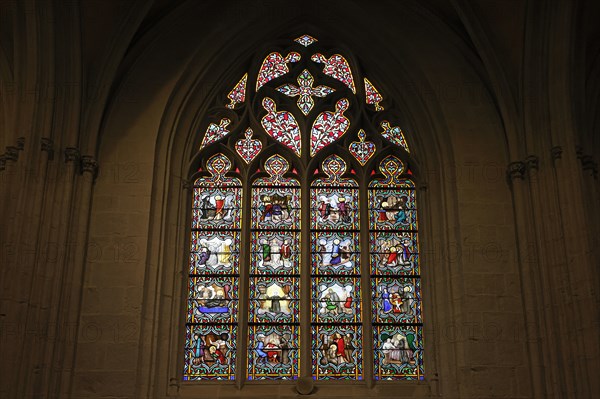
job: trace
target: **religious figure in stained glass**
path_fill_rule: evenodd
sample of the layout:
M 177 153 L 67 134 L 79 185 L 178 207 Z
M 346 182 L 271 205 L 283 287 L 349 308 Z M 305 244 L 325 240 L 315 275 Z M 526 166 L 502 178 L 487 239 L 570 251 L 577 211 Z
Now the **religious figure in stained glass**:
M 235 315 L 237 311 L 237 298 L 235 296 L 238 290 L 238 281 L 230 277 L 190 277 L 188 299 L 188 323 L 211 322 L 231 322 L 235 320 Z
M 280 379 L 285 380 L 296 379 L 298 374 L 298 327 L 291 325 L 255 325 L 249 327 L 248 370 L 248 377 L 250 380 L 259 379 L 263 380 L 268 379 Z
M 313 374 L 316 380 L 347 379 L 362 379 L 362 366 L 361 335 L 359 326 L 345 325 L 317 325 L 313 327 L 312 349 L 313 355 Z
M 205 326 L 203 327 L 188 327 L 186 334 L 186 347 L 185 360 L 187 365 L 186 369 L 190 375 L 189 379 L 208 379 L 212 380 L 231 379 L 235 365 L 236 354 L 235 345 L 235 333 L 231 326 Z
M 352 277 L 318 277 L 313 280 L 313 290 L 317 293 L 316 297 L 317 301 L 313 301 L 313 311 L 316 315 L 318 322 L 355 322 L 359 320 L 360 308 L 360 292 L 359 279 Z
M 413 182 L 408 178 L 403 177 L 404 165 L 399 159 L 393 156 L 389 156 L 380 162 L 379 168 L 384 177 L 371 181 L 369 192 L 370 233 L 371 239 L 370 258 L 372 279 L 373 307 L 373 323 L 380 323 L 373 326 L 375 355 L 374 378 L 388 380 L 401 379 L 408 380 L 423 379 L 423 353 L 421 325 L 420 280 L 418 261 L 419 252 L 418 247 L 416 202 Z
M 297 320 L 298 312 L 298 280 L 294 277 L 273 276 L 271 277 L 256 277 L 251 280 L 251 293 L 250 297 L 251 301 L 250 305 L 251 309 L 252 321 L 259 322 L 292 322 Z
M 252 220 L 250 302 L 249 316 L 254 325 L 250 326 L 248 338 L 249 353 L 247 367 L 248 379 L 296 379 L 298 375 L 299 283 L 299 245 L 298 230 L 300 226 L 300 186 L 297 179 L 283 176 L 289 169 L 289 161 L 277 154 L 267 159 L 263 167 L 269 176 L 256 178 L 252 190 Z
M 185 361 L 184 370 L 184 379 L 189 380 L 207 379 L 212 380 L 230 379 L 234 377 L 236 352 L 235 341 L 237 332 L 238 278 L 236 278 L 239 268 L 239 233 L 241 209 L 241 183 L 237 178 L 225 176 L 232 167 L 231 161 L 224 154 L 216 154 L 207 161 L 206 170 L 212 175 L 198 178 L 194 183 L 192 229 L 190 248 Z

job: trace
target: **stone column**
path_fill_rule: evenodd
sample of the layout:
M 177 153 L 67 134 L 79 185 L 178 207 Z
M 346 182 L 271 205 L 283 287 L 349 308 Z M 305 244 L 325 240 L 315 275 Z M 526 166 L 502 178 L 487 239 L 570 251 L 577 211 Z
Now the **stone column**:
M 537 252 L 536 248 L 531 241 L 532 234 L 531 223 L 531 211 L 530 194 L 526 181 L 527 166 L 524 162 L 519 161 L 508 164 L 507 174 L 512 190 L 515 219 L 515 224 L 517 243 L 516 243 L 522 288 L 522 293 L 525 321 L 525 331 L 527 339 L 527 345 L 530 368 L 531 383 L 534 397 L 545 397 L 544 365 L 541 353 L 541 340 L 539 326 L 539 315 L 538 310 L 541 304 L 536 295 L 539 290 L 537 279 L 535 275 Z
M 79 202 L 72 229 L 73 233 L 69 235 L 69 242 L 74 244 L 73 249 L 69 254 L 71 258 L 67 261 L 64 280 L 61 295 L 61 309 L 63 313 L 59 315 L 59 325 L 71 326 L 79 332 L 81 296 L 86 254 L 92 190 L 94 180 L 97 174 L 98 166 L 96 160 L 91 156 L 82 156 L 81 161 L 81 177 L 77 188 Z M 77 346 L 75 342 L 67 343 L 59 355 L 58 365 L 61 374 L 56 376 L 59 385 L 58 390 L 58 397 L 68 397 L 70 393 Z
M 48 336 L 54 339 L 45 346 L 43 353 L 43 360 L 47 367 L 41 381 L 41 385 L 47 389 L 50 397 L 55 397 L 58 387 L 57 382 L 61 372 L 61 365 L 59 361 L 66 345 L 75 345 L 76 331 L 68 326 L 59 324 L 63 309 L 61 305 L 61 293 L 67 265 L 69 248 L 68 239 L 71 223 L 73 203 L 73 195 L 76 182 L 75 178 L 80 169 L 80 157 L 79 150 L 69 146 L 64 152 L 65 169 L 61 180 L 57 180 L 56 211 L 58 230 L 55 238 L 56 258 L 54 277 L 46 297 L 48 301 Z
M 569 278 L 569 295 L 572 300 L 572 304 L 565 314 L 576 355 L 569 375 L 575 382 L 575 390 L 566 392 L 568 396 L 587 397 L 595 397 L 594 393 L 600 392 L 599 379 L 592 377 L 600 367 L 600 338 L 598 332 L 599 319 L 597 310 L 598 302 L 598 289 L 595 284 L 598 274 L 597 265 L 593 264 L 587 231 L 588 223 L 585 215 L 581 173 L 575 151 L 563 152 L 563 147 L 555 146 L 551 150 L 554 161 L 555 182 L 557 189 L 561 230 L 565 248 L 564 260 Z

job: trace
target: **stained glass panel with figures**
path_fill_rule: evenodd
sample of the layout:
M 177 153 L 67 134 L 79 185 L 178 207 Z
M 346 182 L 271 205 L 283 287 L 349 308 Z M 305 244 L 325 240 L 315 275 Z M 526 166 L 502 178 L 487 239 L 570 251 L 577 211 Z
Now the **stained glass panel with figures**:
M 386 324 L 373 327 L 374 335 L 374 350 L 375 354 L 374 363 L 374 377 L 378 380 L 395 380 L 399 379 L 408 380 L 420 380 L 424 379 L 422 326 L 401 326 Z
M 313 362 L 312 369 L 313 377 L 317 380 L 333 380 L 337 379 L 352 380 L 362 380 L 362 334 L 360 325 L 313 325 L 312 330 L 312 352 Z
M 238 279 L 231 277 L 191 277 L 189 280 L 188 305 L 188 323 L 214 322 L 234 322 L 236 319 L 238 304 Z
M 327 176 L 315 179 L 311 185 L 311 273 L 312 333 L 313 337 L 312 358 L 312 377 L 317 380 L 348 379 L 362 379 L 362 343 L 359 227 L 360 229 L 358 186 L 354 179 L 345 177 L 346 167 L 345 161 L 337 155 L 331 155 L 322 162 L 320 171 Z
M 300 189 L 299 182 L 294 178 L 283 176 L 289 171 L 289 162 L 277 153 L 264 162 L 264 169 L 268 176 L 262 176 L 255 179 L 252 188 L 251 207 L 252 211 L 251 252 L 249 303 L 248 356 L 247 371 L 247 379 L 252 380 L 278 380 L 297 379 L 299 374 L 298 340 L 300 314 L 299 310 L 300 274 Z
M 320 187 L 311 189 L 311 229 L 350 229 L 355 230 L 359 228 L 358 199 L 358 190 L 354 189 L 350 189 L 329 187 Z
M 297 379 L 299 372 L 299 352 L 298 348 L 299 336 L 299 327 L 296 325 L 285 325 L 258 324 L 249 326 L 248 343 L 248 352 L 247 371 L 249 380 L 286 380 Z
M 271 276 L 267 277 L 253 277 L 250 282 L 250 320 L 254 322 L 274 322 L 281 323 L 298 321 L 299 305 L 298 281 L 296 277 L 280 276 Z
M 361 309 L 360 290 L 360 278 L 341 276 L 336 277 L 322 276 L 313 278 L 312 283 L 313 296 L 312 305 L 312 322 L 332 323 L 357 322 L 360 320 Z
M 184 380 L 229 380 L 235 378 L 235 370 L 239 275 L 239 233 L 241 210 L 241 183 L 239 179 L 226 175 L 232 168 L 232 162 L 224 154 L 216 154 L 207 161 L 206 169 L 211 175 L 200 177 L 194 182 L 192 227 L 190 249 L 184 366 Z
M 376 277 L 372 279 L 372 300 L 373 318 L 374 322 L 413 323 L 421 323 L 421 299 L 420 278 Z
M 359 233 L 351 231 L 343 231 L 317 231 L 312 233 L 312 243 L 311 247 L 312 257 L 312 274 L 360 274 L 360 262 Z
M 393 156 L 388 156 L 379 164 L 379 171 L 384 177 L 375 179 L 370 183 L 369 194 L 370 260 L 372 303 L 373 340 L 375 353 L 374 362 L 374 378 L 382 380 L 415 380 L 424 378 L 422 332 L 421 293 L 417 213 L 414 185 L 410 179 L 403 177 L 405 169 L 402 161 Z
M 205 324 L 195 325 L 187 324 L 186 329 L 184 367 L 183 380 L 233 380 L 235 375 L 237 326 L 230 324 L 209 325 Z
M 384 93 L 362 74 L 361 66 L 308 34 L 296 38 L 289 50 L 284 47 L 262 54 L 235 85 L 227 85 L 219 112 L 202 126 L 198 174 L 192 189 L 190 253 L 184 267 L 188 269 L 183 380 L 296 380 L 300 375 L 301 321 L 303 339 L 312 341 L 312 346 L 301 349 L 313 358 L 304 365 L 302 373 L 312 373 L 314 380 L 424 380 L 422 295 L 416 190 L 411 173 L 399 157 L 410 156 L 404 133 L 384 108 Z M 401 147 L 382 160 L 378 155 L 391 145 Z M 364 375 L 363 361 L 373 362 L 372 375 Z M 363 321 L 373 328 L 363 332 Z M 301 298 L 302 287 L 310 296 Z
M 251 273 L 256 274 L 299 274 L 299 269 L 300 250 L 299 243 L 299 233 L 295 231 L 267 230 L 261 230 L 252 232 L 251 247 Z

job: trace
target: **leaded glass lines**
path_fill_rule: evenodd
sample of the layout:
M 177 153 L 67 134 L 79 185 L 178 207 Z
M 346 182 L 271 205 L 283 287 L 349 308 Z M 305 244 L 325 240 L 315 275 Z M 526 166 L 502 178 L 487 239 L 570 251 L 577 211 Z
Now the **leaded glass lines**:
M 354 141 L 349 144 L 348 150 L 363 167 L 368 161 L 376 152 L 376 146 L 373 142 L 365 140 L 366 134 L 364 130 L 360 128 L 358 135 L 359 141 Z
M 364 78 L 365 93 L 366 99 L 366 103 L 374 106 L 376 111 L 381 111 L 385 109 L 378 103 L 383 101 L 383 96 L 379 92 L 367 78 Z
M 323 73 L 336 79 L 343 83 L 355 94 L 356 90 L 350 66 L 347 60 L 341 54 L 335 54 L 328 58 L 318 52 L 317 54 L 312 55 L 311 60 L 317 63 L 324 64 Z
M 298 123 L 292 113 L 285 111 L 277 111 L 276 105 L 273 99 L 265 97 L 262 102 L 263 107 L 268 113 L 261 119 L 261 123 L 266 132 L 274 139 L 294 151 L 297 156 L 300 156 L 301 152 L 301 135 Z
M 369 188 L 370 267 L 371 279 L 374 356 L 374 378 L 380 380 L 416 380 L 423 379 L 423 348 L 421 302 L 421 293 L 416 203 L 414 185 L 410 179 L 402 177 L 405 165 L 395 156 L 388 156 L 380 163 L 379 170 L 385 177 L 371 181 Z
M 192 164 L 200 176 L 195 179 L 193 188 L 185 321 L 184 380 L 294 380 L 306 372 L 318 380 L 423 380 L 422 291 L 415 186 L 403 163 L 411 157 L 404 134 L 381 104 L 385 97 L 361 72 L 361 66 L 307 34 L 290 43 L 290 50 L 266 52 L 233 87 L 228 85 L 217 103 Z M 393 154 L 382 159 L 380 152 L 393 144 Z M 299 370 L 302 349 L 303 369 Z
M 225 106 L 230 109 L 234 109 L 236 104 L 245 102 L 245 98 L 246 86 L 248 74 L 246 73 L 228 94 L 227 97 L 231 102 Z
M 218 154 L 208 159 L 206 169 L 212 175 L 196 179 L 193 189 L 194 194 L 192 228 L 190 248 L 185 348 L 185 359 L 183 375 L 184 380 L 227 380 L 235 378 L 236 351 L 239 275 L 239 242 L 241 211 L 241 183 L 239 179 L 226 176 L 232 165 L 230 160 L 223 154 Z
M 288 96 L 292 97 L 299 96 L 297 103 L 298 107 L 304 115 L 307 115 L 312 109 L 315 103 L 311 96 L 324 97 L 334 92 L 334 89 L 324 85 L 320 85 L 316 87 L 313 87 L 314 79 L 308 70 L 304 69 L 297 79 L 299 87 L 292 84 L 285 84 L 277 88 L 278 91 Z
M 316 179 L 311 186 L 311 227 L 312 333 L 312 375 L 317 380 L 344 379 L 362 379 L 362 335 L 360 287 L 359 199 L 358 186 L 353 179 L 342 177 L 346 170 L 346 163 L 338 155 L 331 155 L 322 162 L 322 170 L 328 177 Z
M 291 52 L 284 58 L 279 52 L 271 52 L 264 60 L 259 71 L 257 79 L 256 90 L 257 91 L 265 84 L 270 81 L 286 74 L 290 71 L 287 63 L 294 63 L 299 61 L 301 57 L 297 52 Z
M 222 118 L 218 125 L 214 123 L 210 123 L 206 131 L 202 142 L 200 148 L 201 149 L 221 139 L 230 133 L 227 127 L 231 122 L 231 120 L 227 118 Z
M 403 148 L 410 153 L 409 148 L 402 131 L 399 126 L 391 126 L 390 122 L 386 121 L 381 121 L 380 125 L 382 129 L 381 135 L 392 143 L 399 146 Z
M 343 114 L 349 108 L 349 102 L 347 98 L 342 98 L 336 103 L 334 112 L 328 111 L 324 111 L 318 115 L 313 124 L 311 131 L 311 156 L 313 156 L 319 151 L 328 145 L 339 139 L 347 130 L 350 124 L 349 119 Z
M 299 183 L 296 179 L 282 176 L 289 170 L 289 162 L 279 155 L 274 155 L 265 161 L 264 168 L 269 176 L 255 179 L 252 188 L 252 214 L 250 284 L 250 302 L 247 373 L 250 380 L 295 379 L 299 376 L 299 365 L 298 346 L 299 342 L 300 238 L 300 223 L 299 212 L 301 200 Z

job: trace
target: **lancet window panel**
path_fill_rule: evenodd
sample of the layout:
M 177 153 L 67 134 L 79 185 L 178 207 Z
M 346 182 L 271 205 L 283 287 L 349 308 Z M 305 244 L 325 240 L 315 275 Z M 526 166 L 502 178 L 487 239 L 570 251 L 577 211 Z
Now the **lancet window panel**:
M 354 180 L 343 176 L 346 171 L 346 162 L 337 155 L 330 155 L 321 164 L 321 170 L 327 177 L 315 179 L 311 185 L 311 222 L 312 336 L 312 372 L 314 380 L 363 379 L 362 342 L 362 332 L 360 268 L 360 216 L 358 183 Z
M 419 263 L 418 224 L 414 183 L 408 178 L 403 177 L 405 166 L 401 160 L 393 156 L 389 156 L 380 161 L 379 172 L 385 177 L 372 180 L 369 186 L 370 271 L 371 275 L 372 309 L 372 321 L 374 356 L 374 379 L 379 380 L 424 380 L 421 298 L 421 287 Z
M 257 178 L 253 181 L 251 198 L 252 220 L 251 264 L 250 271 L 248 348 L 247 379 L 252 380 L 278 380 L 297 379 L 299 375 L 299 363 L 300 275 L 301 267 L 300 258 L 301 250 L 299 236 L 300 227 L 301 188 L 297 179 L 283 176 L 289 171 L 289 162 L 280 155 L 276 154 L 264 161 L 264 171 L 269 175 Z
M 194 181 L 190 248 L 184 364 L 183 376 L 184 380 L 230 380 L 235 378 L 236 369 L 239 295 L 239 266 L 241 203 L 242 184 L 238 178 L 226 176 L 233 166 L 230 159 L 222 154 L 216 154 L 207 161 L 206 170 L 211 175 L 198 178 Z

